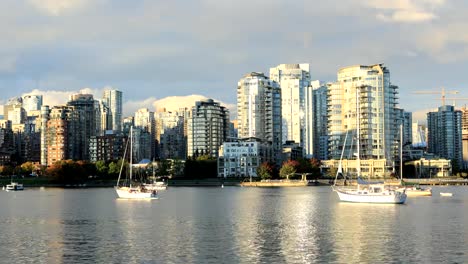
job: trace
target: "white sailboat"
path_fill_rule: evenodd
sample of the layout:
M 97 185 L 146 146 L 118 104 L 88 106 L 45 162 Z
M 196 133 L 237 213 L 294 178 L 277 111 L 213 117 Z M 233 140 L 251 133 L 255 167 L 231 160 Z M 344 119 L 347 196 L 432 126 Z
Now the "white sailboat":
M 397 188 L 400 190 L 404 190 L 408 197 L 409 196 L 432 196 L 432 188 L 428 187 L 422 187 L 418 184 L 415 184 L 405 183 L 403 179 L 403 154 L 402 156 L 403 146 L 402 144 L 403 140 L 403 128 L 401 124 L 400 127 L 400 150 L 399 154 L 400 158 L 400 186 Z
M 115 189 L 119 198 L 128 199 L 158 199 L 157 191 L 153 190 L 148 190 L 142 185 L 138 185 L 132 186 L 132 161 L 133 155 L 132 157 L 133 135 L 133 127 L 130 127 L 130 162 L 129 177 L 128 181 L 129 185 L 127 186 L 120 186 L 120 181 L 124 163 L 123 160 L 121 167 L 119 175 Z M 125 160 L 126 153 L 128 144 L 128 141 L 124 153 L 124 160 Z
M 356 97 L 357 131 L 356 130 L 357 138 L 357 170 L 358 180 L 357 187 L 351 188 L 337 187 L 335 178 L 333 189 L 338 194 L 340 201 L 344 202 L 363 203 L 397 204 L 403 204 L 406 200 L 407 194 L 406 196 L 405 190 L 393 190 L 388 188 L 382 183 L 371 183 L 365 182 L 360 179 L 360 128 L 360 123 L 358 105 L 358 93 Z M 336 176 L 337 178 L 341 168 L 341 164 L 343 157 L 344 149 L 346 145 L 347 133 L 346 135 L 340 160 L 338 172 Z
M 168 185 L 166 182 L 162 181 L 157 181 L 156 179 L 154 165 L 154 159 L 153 162 L 153 176 L 151 177 L 153 181 L 152 183 L 146 183 L 142 185 L 147 189 L 152 191 L 155 190 L 166 190 Z

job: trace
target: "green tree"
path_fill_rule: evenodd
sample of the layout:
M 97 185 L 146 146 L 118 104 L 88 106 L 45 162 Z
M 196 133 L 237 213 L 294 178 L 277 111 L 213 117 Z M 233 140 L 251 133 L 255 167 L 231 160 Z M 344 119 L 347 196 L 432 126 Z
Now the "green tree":
M 262 179 L 271 179 L 273 175 L 273 173 L 274 167 L 268 162 L 263 162 L 257 169 L 257 176 L 261 178 Z
M 289 177 L 296 173 L 297 169 L 295 169 L 299 166 L 299 162 L 294 160 L 289 160 L 284 162 L 279 172 L 279 174 L 280 178 L 284 178 L 289 179 Z
M 113 176 L 117 176 L 120 172 L 120 170 L 122 166 L 122 162 L 124 162 L 122 159 L 120 159 L 116 162 L 111 162 L 109 165 L 109 167 L 108 174 Z M 125 161 L 123 170 L 125 172 L 128 167 L 129 163 Z
M 95 163 L 97 175 L 101 177 L 105 177 L 107 176 L 109 171 L 109 167 L 107 165 L 105 161 L 98 161 Z

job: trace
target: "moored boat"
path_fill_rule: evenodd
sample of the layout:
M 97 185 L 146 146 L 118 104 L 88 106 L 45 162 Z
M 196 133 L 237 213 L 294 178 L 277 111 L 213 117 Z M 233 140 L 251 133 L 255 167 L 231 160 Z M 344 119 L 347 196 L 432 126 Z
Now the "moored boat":
M 24 190 L 24 188 L 23 184 L 22 184 L 15 182 L 11 182 L 10 184 L 6 185 L 6 186 L 5 190 L 8 191 L 20 191 Z
M 128 186 L 121 186 L 119 185 L 122 172 L 124 165 L 124 161 L 122 163 L 119 175 L 115 189 L 117 194 L 119 198 L 126 199 L 158 199 L 157 190 L 150 190 L 146 188 L 143 184 L 137 185 L 132 185 L 132 169 L 133 171 L 132 163 L 133 153 L 132 149 L 133 133 L 133 129 L 131 126 L 130 131 L 130 148 L 129 171 Z M 126 146 L 124 153 L 124 159 L 125 159 L 127 148 Z M 128 141 L 127 144 L 128 147 Z

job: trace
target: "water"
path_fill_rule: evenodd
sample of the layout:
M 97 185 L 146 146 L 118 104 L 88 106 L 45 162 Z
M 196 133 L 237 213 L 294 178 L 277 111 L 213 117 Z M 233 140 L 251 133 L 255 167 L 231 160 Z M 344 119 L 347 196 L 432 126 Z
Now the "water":
M 0 262 L 7 263 L 349 263 L 468 263 L 468 187 L 435 187 L 433 197 L 409 197 L 406 205 L 378 205 L 339 203 L 336 194 L 328 187 L 260 188 L 231 187 L 219 188 L 173 188 L 160 192 L 160 200 L 140 201 L 117 200 L 113 188 L 91 189 L 29 189 L 22 192 L 0 192 Z M 439 197 L 439 191 L 455 193 L 453 197 Z

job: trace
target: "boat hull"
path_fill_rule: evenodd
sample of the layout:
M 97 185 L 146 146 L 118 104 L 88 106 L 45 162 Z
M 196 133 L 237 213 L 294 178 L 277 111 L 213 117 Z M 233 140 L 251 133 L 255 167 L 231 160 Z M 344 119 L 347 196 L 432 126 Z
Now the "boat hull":
M 165 190 L 167 189 L 167 185 L 153 184 L 143 184 L 144 188 L 151 191 L 156 190 Z
M 432 196 L 432 191 L 430 190 L 406 190 L 407 195 L 412 197 L 415 196 Z
M 141 191 L 141 189 L 136 188 L 120 187 L 116 187 L 115 189 L 117 194 L 119 198 L 126 199 L 158 199 L 157 193 L 154 191 Z
M 390 204 L 401 204 L 405 203 L 407 195 L 405 193 L 397 192 L 391 193 L 385 194 L 387 193 L 375 194 L 360 194 L 356 192 L 337 189 L 335 190 L 338 194 L 340 201 L 344 202 L 361 203 L 367 203 Z

